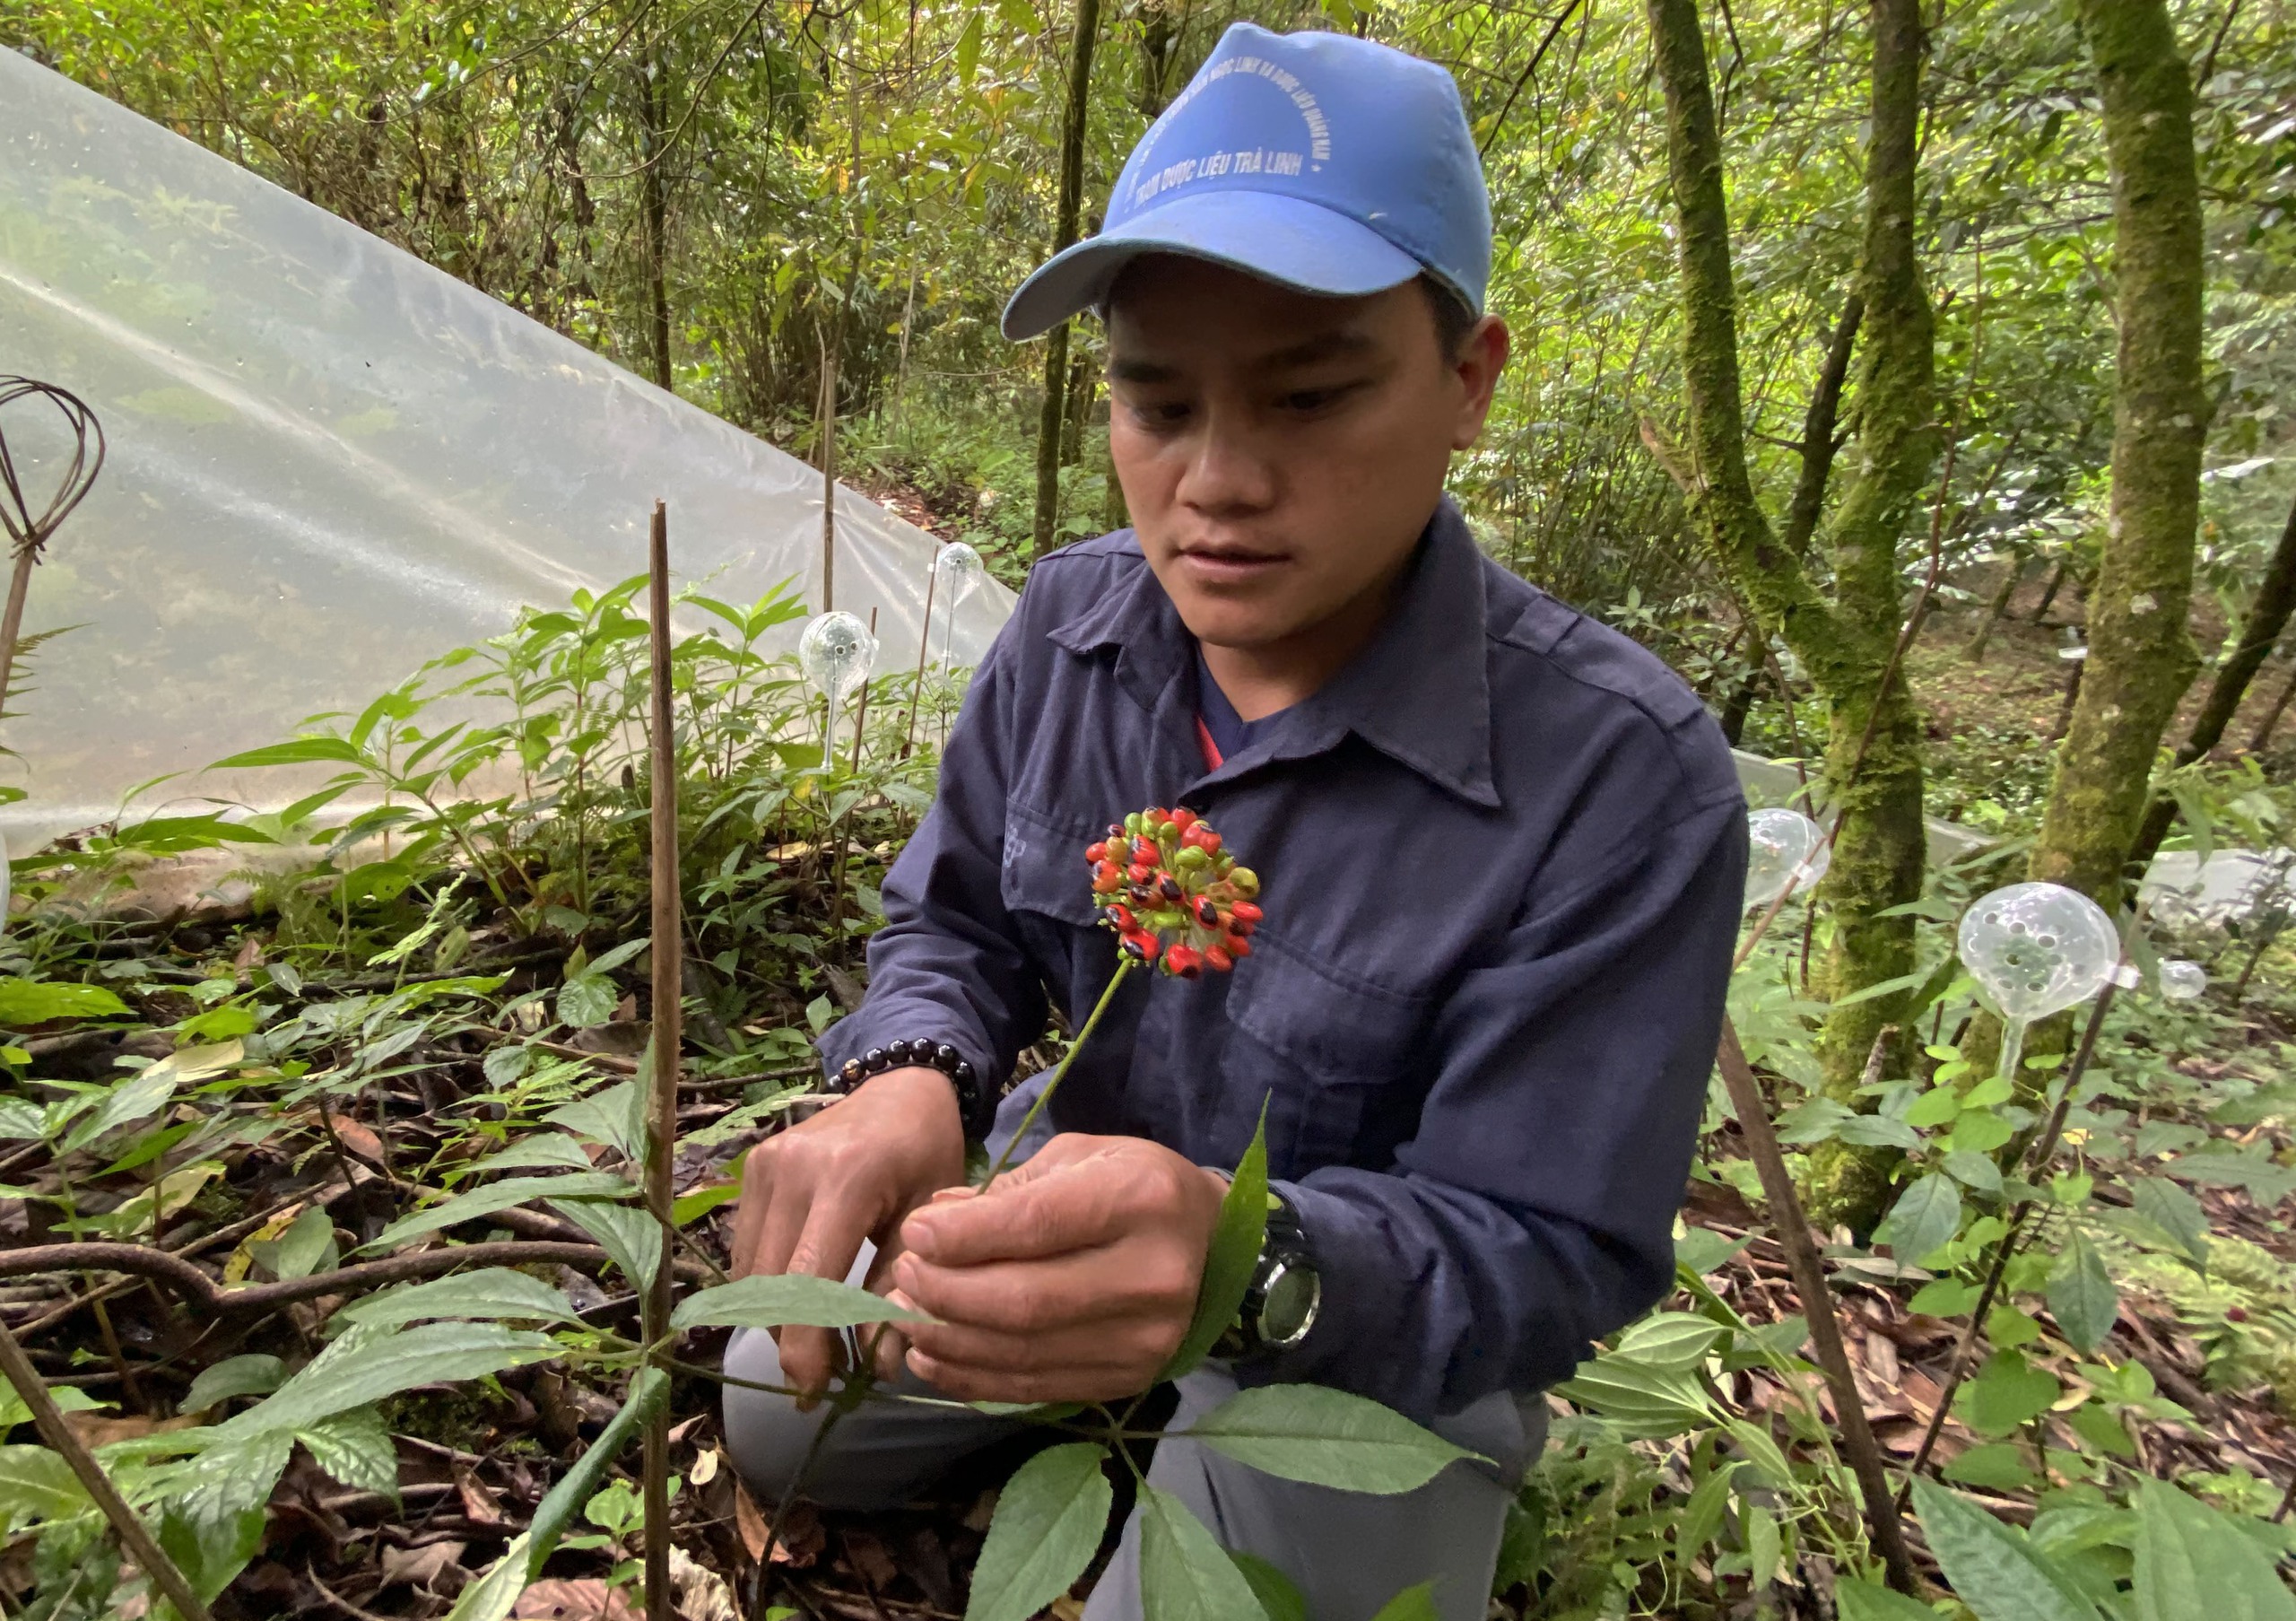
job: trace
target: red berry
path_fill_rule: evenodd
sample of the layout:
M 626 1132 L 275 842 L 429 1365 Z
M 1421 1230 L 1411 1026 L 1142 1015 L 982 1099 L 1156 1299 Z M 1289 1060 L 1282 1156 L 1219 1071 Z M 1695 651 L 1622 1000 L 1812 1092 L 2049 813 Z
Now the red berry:
M 2225 1313 L 2227 1320 L 2234 1323 L 2246 1322 L 2248 1319 L 2248 1313 L 2246 1309 L 2238 1305 L 2227 1307 Z
M 1131 852 L 1133 860 L 1136 863 L 1153 865 L 1161 860 L 1161 853 L 1153 842 L 1143 838 L 1133 844 Z
M 1133 912 L 1122 903 L 1112 902 L 1104 909 L 1103 917 L 1122 934 L 1135 932 L 1138 928 Z
M 1251 948 L 1248 938 L 1240 934 L 1231 934 L 1224 942 L 1224 947 L 1230 955 L 1239 960 L 1251 955 Z
M 1108 858 L 1109 853 L 1105 841 L 1097 841 L 1089 846 L 1084 853 L 1089 863 L 1097 864 Z
M 1126 876 L 1133 885 L 1146 885 L 1155 875 L 1155 867 L 1152 862 L 1136 861 L 1127 869 Z
M 1165 953 L 1164 963 L 1167 972 L 1186 979 L 1194 979 L 1200 976 L 1204 968 L 1204 958 L 1202 954 L 1190 946 L 1180 945 L 1173 946 Z
M 1178 832 L 1184 836 L 1191 826 L 1198 820 L 1193 812 L 1185 807 L 1180 807 L 1173 811 L 1170 819 Z
M 1164 899 L 1172 902 L 1181 902 L 1185 896 L 1178 879 L 1167 873 L 1161 877 L 1158 887 Z
M 1208 854 L 1216 855 L 1222 848 L 1222 838 L 1217 832 L 1199 824 L 1197 831 L 1199 834 L 1198 843 Z
M 1095 869 L 1091 887 L 1096 893 L 1106 894 L 1114 893 L 1122 884 L 1122 874 L 1112 863 L 1101 862 Z
M 1256 925 L 1264 916 L 1263 910 L 1257 904 L 1248 901 L 1237 902 L 1233 908 L 1233 914 L 1239 921 Z
M 1210 900 L 1199 898 L 1196 906 L 1196 917 L 1205 929 L 1217 929 L 1221 924 L 1221 919 L 1217 909 Z
M 1217 972 L 1229 972 L 1234 965 L 1232 955 L 1222 946 L 1214 946 L 1205 949 L 1205 957 L 1207 967 Z
M 1137 930 L 1124 937 L 1122 944 L 1130 954 L 1144 964 L 1155 962 L 1160 949 L 1160 943 L 1154 936 L 1144 930 Z

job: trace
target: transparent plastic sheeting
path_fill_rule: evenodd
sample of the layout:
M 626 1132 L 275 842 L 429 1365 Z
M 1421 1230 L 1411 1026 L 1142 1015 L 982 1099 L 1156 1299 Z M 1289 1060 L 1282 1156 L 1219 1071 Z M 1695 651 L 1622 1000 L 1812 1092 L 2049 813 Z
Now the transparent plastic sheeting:
M 792 576 L 820 607 L 822 506 L 819 472 L 352 225 L 10 50 L 0 49 L 0 369 L 65 386 L 95 409 L 110 451 L 96 490 L 60 531 L 31 585 L 26 630 L 74 626 L 32 655 L 21 715 L 0 724 L 26 802 L 0 809 L 13 847 L 109 817 L 132 786 L 289 736 L 306 715 L 357 708 L 437 654 L 507 631 L 519 604 L 550 606 L 642 571 L 651 503 L 666 500 L 674 573 L 724 598 L 749 600 Z M 835 606 L 876 620 L 888 670 L 914 662 L 933 538 L 853 492 L 838 490 Z M 203 795 L 276 803 L 312 780 L 308 773 L 183 776 L 136 802 L 143 807 Z M 958 610 L 954 661 L 974 663 L 1012 608 L 1011 593 L 985 580 Z M 15 409 L 4 425 L 35 487 L 60 449 L 48 411 Z

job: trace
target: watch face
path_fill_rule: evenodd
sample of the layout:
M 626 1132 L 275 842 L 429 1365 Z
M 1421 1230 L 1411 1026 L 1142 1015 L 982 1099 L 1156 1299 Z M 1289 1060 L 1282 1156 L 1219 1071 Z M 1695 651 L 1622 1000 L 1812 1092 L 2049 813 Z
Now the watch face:
M 1259 1320 L 1260 1339 L 1271 1349 L 1287 1350 L 1302 1342 L 1313 1325 L 1319 1308 L 1321 1286 L 1319 1274 L 1310 1267 L 1296 1260 L 1279 1263 L 1266 1283 Z

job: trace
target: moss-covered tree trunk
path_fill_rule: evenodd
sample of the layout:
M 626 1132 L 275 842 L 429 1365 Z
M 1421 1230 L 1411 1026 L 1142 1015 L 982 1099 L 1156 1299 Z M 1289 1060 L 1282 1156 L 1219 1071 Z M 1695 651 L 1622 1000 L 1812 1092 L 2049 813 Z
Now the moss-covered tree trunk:
M 2146 809 L 2148 783 L 2162 735 L 2199 663 L 2187 628 L 2203 447 L 2211 408 L 2202 376 L 2203 236 L 2193 134 L 2193 90 L 2164 0 L 2081 0 L 2080 17 L 2100 85 L 2115 223 L 2115 296 L 2119 330 L 2109 515 L 2097 580 L 2088 601 L 2089 658 L 2030 864 L 2031 876 L 2082 889 L 2110 908 L 2121 898 L 2123 871 Z
M 1091 68 L 1098 32 L 1100 0 L 1078 0 L 1061 145 L 1053 252 L 1058 253 L 1075 242 L 1080 217 L 1083 168 Z M 1037 442 L 1033 544 L 1037 556 L 1051 551 L 1056 538 L 1069 348 L 1069 325 L 1065 320 L 1048 334 L 1043 379 L 1044 394 Z
M 1728 224 L 1705 45 L 1693 0 L 1646 0 L 1668 118 L 1670 182 L 1677 215 L 1692 461 L 1685 489 L 1695 518 L 1767 631 L 1781 633 L 1809 672 L 1828 710 L 1828 789 L 1842 817 L 1831 870 L 1820 893 L 1835 926 L 1823 982 L 1834 998 L 1911 972 L 1913 919 L 1877 915 L 1918 895 L 1925 853 L 1919 726 L 1892 658 L 1900 628 L 1900 543 L 1935 456 L 1932 318 L 1914 250 L 1915 171 L 1923 41 L 1915 0 L 1874 0 L 1874 65 L 1865 242 L 1857 291 L 1863 311 L 1858 388 L 1859 431 L 1852 478 L 1825 536 L 1837 581 L 1830 600 L 1772 528 L 1753 491 L 1746 463 Z M 1890 1165 L 1885 1155 L 1842 1150 L 1813 1155 L 1812 1213 L 1863 1226 L 1877 1216 Z M 1892 998 L 1877 997 L 1831 1014 L 1822 1041 L 1827 1094 L 1853 1104 L 1875 1036 L 1895 1011 Z

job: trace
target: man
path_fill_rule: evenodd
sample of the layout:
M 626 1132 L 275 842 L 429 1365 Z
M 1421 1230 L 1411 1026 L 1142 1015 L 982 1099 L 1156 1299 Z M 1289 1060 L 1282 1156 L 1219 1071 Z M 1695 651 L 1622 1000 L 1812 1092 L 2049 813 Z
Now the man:
M 1671 1230 L 1705 1093 L 1743 887 L 1744 807 L 1720 734 L 1683 684 L 1648 653 L 1485 561 L 1441 491 L 1449 458 L 1480 433 L 1510 340 L 1483 306 L 1491 257 L 1489 208 L 1471 132 L 1448 74 L 1384 47 L 1326 32 L 1281 37 L 1239 23 L 1135 150 L 1111 196 L 1106 230 L 1045 265 L 1011 301 L 1004 330 L 1021 340 L 1089 307 L 1108 322 L 1114 462 L 1136 527 L 1046 558 L 978 673 L 944 755 L 938 801 L 888 876 L 867 999 L 822 1041 L 851 1094 L 753 1151 L 736 1228 L 740 1270 L 857 1276 L 937 1319 L 880 1343 L 881 1371 L 915 1390 L 1002 1402 L 1116 1399 L 1145 1388 L 1187 1326 L 1224 1182 L 1265 1112 L 1276 1213 L 1234 1355 L 1183 1380 L 1175 1430 L 1245 1383 L 1314 1381 L 1377 1398 L 1479 1453 L 1406 1497 L 1362 1497 L 1272 1479 L 1179 1440 L 1159 1446 L 1151 1479 L 1189 1502 L 1222 1543 L 1283 1568 L 1319 1617 L 1363 1617 L 1410 1583 L 1431 1579 L 1443 1616 L 1482 1617 L 1509 1494 L 1545 1434 L 1541 1390 L 1671 1286 Z M 1118 942 L 1099 922 L 1083 851 L 1115 818 L 1152 804 L 1197 811 L 1260 876 L 1265 921 L 1232 974 L 1130 980 L 1053 1101 L 1032 1155 L 983 1195 L 962 1188 L 968 1120 L 1008 1138 L 1035 1092 L 994 1094 L 1056 1002 L 1074 1026 L 1113 974 Z M 965 1409 L 881 1403 L 856 1410 L 817 1451 L 804 1489 L 831 1506 L 896 1504 L 1010 1423 Z M 728 1388 L 732 1455 L 753 1484 L 778 1493 L 796 1473 L 821 1420 L 806 1403 Z M 731 1375 L 821 1391 L 838 1368 L 832 1336 L 793 1328 L 735 1341 Z M 1136 1523 L 1086 1610 L 1097 1621 L 1138 1614 Z

